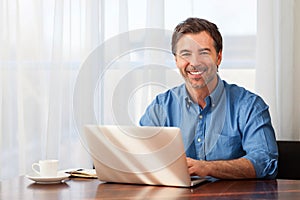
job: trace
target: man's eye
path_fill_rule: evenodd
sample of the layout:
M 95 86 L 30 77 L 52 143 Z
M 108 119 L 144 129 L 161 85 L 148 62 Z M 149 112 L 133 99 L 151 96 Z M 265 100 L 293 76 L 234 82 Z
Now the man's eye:
M 183 57 L 188 57 L 192 54 L 188 53 L 184 53 L 179 56 Z
M 203 51 L 198 54 L 202 55 L 206 55 L 210 54 L 206 51 Z

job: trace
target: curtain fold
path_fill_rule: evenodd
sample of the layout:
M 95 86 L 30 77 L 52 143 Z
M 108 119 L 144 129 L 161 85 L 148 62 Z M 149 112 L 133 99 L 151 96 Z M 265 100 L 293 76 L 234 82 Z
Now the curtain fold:
M 298 11 L 300 8 L 300 1 L 295 1 L 294 4 L 294 20 L 295 18 L 294 25 L 295 23 L 294 30 L 294 59 L 293 57 L 294 63 L 294 70 L 293 75 L 295 83 L 294 84 L 294 100 L 293 104 L 294 108 L 293 119 L 295 119 L 294 122 L 296 124 L 294 127 L 293 133 L 295 134 L 295 138 L 300 139 L 300 104 L 299 106 L 300 98 L 300 81 L 299 77 L 300 73 L 300 36 L 299 38 L 300 32 L 300 14 Z
M 31 170 L 31 164 L 41 159 L 60 159 L 60 169 L 79 167 L 85 167 L 90 168 L 92 165 L 90 157 L 82 145 L 74 124 L 72 107 L 74 84 L 82 61 L 90 51 L 98 45 L 103 36 L 99 26 L 104 13 L 99 12 L 101 4 L 96 0 L 87 1 L 55 0 L 40 1 L 30 0 L 0 0 L 0 23 L 1 27 L 0 38 L 0 108 L 1 112 L 0 125 L 0 179 L 5 179 L 24 174 Z
M 300 52 L 295 48 L 299 45 L 299 38 L 297 41 L 297 36 L 295 33 L 295 29 L 299 24 L 299 17 L 296 19 L 296 1 L 292 0 L 266 0 L 257 2 L 258 6 L 257 37 L 256 68 L 256 91 L 261 94 L 270 106 L 270 111 L 272 116 L 273 124 L 276 130 L 277 139 L 300 139 L 299 107 L 296 100 L 299 93 L 297 86 L 299 83 L 297 76 L 300 76 L 299 72 L 295 59 Z

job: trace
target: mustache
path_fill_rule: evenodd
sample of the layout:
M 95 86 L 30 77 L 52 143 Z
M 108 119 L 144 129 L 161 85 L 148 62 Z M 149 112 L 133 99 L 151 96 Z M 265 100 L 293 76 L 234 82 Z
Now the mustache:
M 196 66 L 191 66 L 187 67 L 186 71 L 201 71 L 199 72 L 204 71 L 208 69 L 208 66 L 206 65 L 198 65 Z
M 215 67 L 218 72 L 218 65 L 213 63 L 210 64 L 202 64 L 194 66 L 191 66 L 191 65 L 186 68 L 186 71 L 197 71 L 202 72 L 208 70 L 210 68 L 211 68 Z

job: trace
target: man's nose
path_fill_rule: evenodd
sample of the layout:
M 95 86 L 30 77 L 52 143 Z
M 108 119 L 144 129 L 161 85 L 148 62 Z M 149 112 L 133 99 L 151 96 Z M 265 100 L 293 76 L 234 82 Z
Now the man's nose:
M 195 66 L 199 65 L 201 63 L 201 59 L 199 55 L 195 54 L 192 54 L 189 59 L 188 61 L 190 65 Z

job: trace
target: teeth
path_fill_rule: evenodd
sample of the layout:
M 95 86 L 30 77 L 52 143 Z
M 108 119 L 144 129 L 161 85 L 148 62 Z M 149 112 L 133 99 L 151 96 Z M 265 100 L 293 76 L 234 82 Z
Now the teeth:
M 191 71 L 190 73 L 193 75 L 198 75 L 202 73 L 203 72 L 197 71 Z

